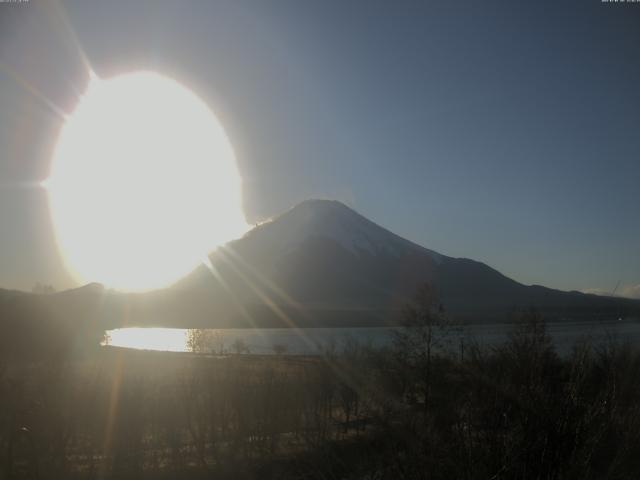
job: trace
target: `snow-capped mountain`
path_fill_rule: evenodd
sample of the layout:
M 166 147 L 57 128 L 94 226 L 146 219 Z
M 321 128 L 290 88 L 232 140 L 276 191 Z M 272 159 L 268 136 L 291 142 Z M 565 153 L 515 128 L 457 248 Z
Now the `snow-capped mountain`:
M 403 305 L 421 283 L 430 282 L 437 288 L 445 308 L 454 315 L 477 321 L 504 321 L 513 308 L 535 306 L 559 318 L 574 317 L 579 314 L 613 312 L 625 301 L 571 292 L 563 292 L 539 286 L 526 286 L 506 277 L 485 264 L 468 259 L 448 257 L 411 242 L 372 222 L 340 202 L 325 200 L 306 200 L 279 216 L 254 228 L 243 237 L 216 251 L 210 257 L 212 269 L 202 268 L 174 287 L 183 291 L 202 292 L 234 311 L 239 304 L 250 311 L 236 317 L 263 324 L 286 324 L 290 319 L 293 323 L 344 325 L 375 324 L 391 322 L 398 317 Z
M 283 246 L 285 250 L 292 250 L 299 247 L 310 238 L 325 238 L 334 241 L 346 250 L 355 255 L 390 255 L 398 258 L 411 252 L 419 252 L 429 254 L 435 262 L 442 260 L 442 255 L 415 244 L 387 230 L 364 217 L 340 202 L 331 200 L 306 200 L 279 217 L 266 222 L 249 232 L 245 237 L 245 241 L 257 241 L 267 244 L 277 244 Z

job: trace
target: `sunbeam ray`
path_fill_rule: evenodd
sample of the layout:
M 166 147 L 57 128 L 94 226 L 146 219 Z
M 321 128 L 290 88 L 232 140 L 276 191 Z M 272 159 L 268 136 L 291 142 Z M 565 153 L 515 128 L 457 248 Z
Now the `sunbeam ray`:
M 289 306 L 294 307 L 305 319 L 309 318 L 307 314 L 299 303 L 296 301 L 286 292 L 273 281 L 264 276 L 263 274 L 244 260 L 240 255 L 236 253 L 230 245 L 220 246 L 220 249 L 230 256 L 237 262 L 254 276 L 268 288 L 281 297 L 287 304 Z
M 222 276 L 221 274 L 208 257 L 203 258 L 203 263 L 213 276 L 223 287 L 227 292 L 236 306 L 240 311 L 242 315 L 253 327 L 257 327 L 257 326 L 249 313 L 244 306 L 237 297 L 237 295 L 232 290 L 228 283 Z
M 90 76 L 95 75 L 94 70 L 84 49 L 81 44 L 77 35 L 62 4 L 57 0 L 53 0 L 45 4 L 53 13 L 51 15 L 57 19 L 64 30 L 66 40 L 76 51 L 86 71 Z
M 0 62 L 0 70 L 5 71 L 17 84 L 23 88 L 34 97 L 41 102 L 50 110 L 63 120 L 66 120 L 68 117 L 64 110 L 49 99 L 38 89 L 35 86 L 22 76 L 14 69 L 6 63 Z
M 287 326 L 293 329 L 307 346 L 312 347 L 316 347 L 296 322 L 291 319 L 273 299 L 249 278 L 236 264 L 236 259 L 232 256 L 224 249 L 220 249 L 222 258 L 226 260 L 227 264 L 231 266 L 244 281 L 249 288 L 263 301 L 265 305 L 275 313 L 277 317 L 281 319 Z

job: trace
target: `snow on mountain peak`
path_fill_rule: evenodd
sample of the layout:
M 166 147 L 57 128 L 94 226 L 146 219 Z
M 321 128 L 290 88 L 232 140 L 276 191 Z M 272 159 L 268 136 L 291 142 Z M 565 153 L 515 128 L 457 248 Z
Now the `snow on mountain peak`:
M 396 235 L 371 221 L 340 202 L 332 200 L 323 200 L 309 199 L 295 206 L 285 213 L 257 227 L 246 235 L 259 235 L 263 237 L 271 237 L 271 241 L 280 244 L 287 250 L 295 247 L 310 237 L 324 237 L 334 240 L 347 250 L 357 255 L 367 254 L 374 255 L 386 254 L 396 256 L 416 250 L 427 251 L 438 264 L 443 259 L 440 254 L 424 248 Z

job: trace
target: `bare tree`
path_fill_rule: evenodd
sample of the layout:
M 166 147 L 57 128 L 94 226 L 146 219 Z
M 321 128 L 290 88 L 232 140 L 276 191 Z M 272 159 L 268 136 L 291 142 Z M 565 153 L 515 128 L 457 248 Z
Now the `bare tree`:
M 419 288 L 410 302 L 405 305 L 401 327 L 396 330 L 394 338 L 394 348 L 397 358 L 404 367 L 412 372 L 424 402 L 424 411 L 428 411 L 431 391 L 432 371 L 432 364 L 435 355 L 445 353 L 451 345 L 454 336 L 460 329 L 445 312 L 435 288 L 428 282 Z

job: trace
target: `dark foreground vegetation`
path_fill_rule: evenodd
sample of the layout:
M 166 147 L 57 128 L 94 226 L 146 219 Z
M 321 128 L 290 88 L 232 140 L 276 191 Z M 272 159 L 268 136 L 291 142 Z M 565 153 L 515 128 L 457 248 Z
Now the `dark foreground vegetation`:
M 530 312 L 505 345 L 490 349 L 475 347 L 447 350 L 448 326 L 433 319 L 431 310 L 409 309 L 407 319 L 415 325 L 410 334 L 399 335 L 393 348 L 378 351 L 353 342 L 340 351 L 327 351 L 323 357 L 304 357 L 235 355 L 225 357 L 128 351 L 106 348 L 74 360 L 4 362 L 0 368 L 0 478 L 83 479 L 171 478 L 432 479 L 606 479 L 637 478 L 640 474 L 640 354 L 627 345 L 613 341 L 603 345 L 578 344 L 569 356 L 558 357 L 538 315 Z

